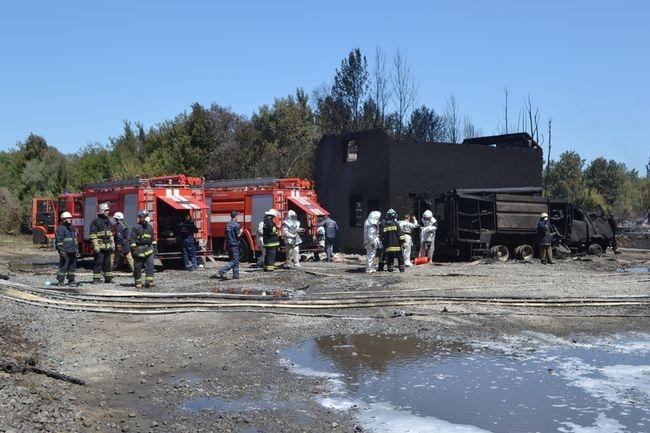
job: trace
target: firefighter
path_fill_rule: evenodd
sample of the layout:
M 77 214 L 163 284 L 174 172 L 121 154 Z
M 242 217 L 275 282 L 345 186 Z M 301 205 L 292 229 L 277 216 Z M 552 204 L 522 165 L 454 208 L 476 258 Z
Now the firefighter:
M 68 285 L 75 287 L 78 285 L 75 281 L 76 262 L 77 258 L 78 246 L 76 234 L 76 230 L 71 226 L 72 216 L 68 211 L 61 213 L 62 224 L 57 228 L 55 236 L 55 245 L 60 257 L 57 275 L 57 286 L 63 286 L 67 275 Z
M 318 228 L 323 227 L 325 230 L 325 249 L 327 258 L 325 259 L 328 261 L 332 261 L 334 246 L 334 242 L 337 234 L 339 230 L 339 228 L 335 220 L 334 220 L 328 215 L 318 224 Z
M 398 214 L 393 209 L 389 209 L 386 214 L 386 219 L 381 230 L 382 242 L 387 265 L 387 270 L 393 273 L 394 259 L 397 258 L 399 271 L 404 272 L 405 268 L 402 250 L 402 242 L 400 238 L 400 230 L 396 219 Z
M 198 269 L 196 254 L 196 247 L 194 234 L 198 233 L 198 229 L 189 212 L 187 211 L 183 220 L 178 223 L 177 228 L 177 242 L 181 245 L 185 269 L 191 271 Z
M 154 257 L 157 247 L 157 243 L 155 239 L 152 226 L 149 222 L 149 211 L 143 210 L 138 213 L 138 223 L 131 229 L 131 249 L 135 263 L 134 264 L 134 279 L 136 288 L 142 288 L 142 269 L 145 268 L 145 283 L 144 287 L 154 287 Z
M 612 248 L 612 251 L 616 254 L 620 254 L 622 253 L 618 250 L 618 246 L 616 237 L 618 230 L 618 226 L 616 221 L 613 215 L 609 214 L 607 218 L 607 222 L 609 225 L 612 231 L 612 238 L 609 244 Z
M 240 253 L 239 244 L 242 231 L 240 224 L 237 221 L 238 211 L 231 211 L 231 221 L 227 224 L 225 232 L 226 244 L 230 261 L 222 268 L 218 270 L 218 274 L 221 279 L 226 279 L 226 271 L 227 273 L 231 268 L 233 272 L 233 279 L 239 279 L 239 265 Z
M 547 212 L 540 213 L 540 218 L 537 225 L 538 242 L 540 259 L 542 264 L 552 264 L 552 239 L 551 224 Z
M 260 256 L 257 261 L 257 267 L 260 268 L 264 267 L 265 253 L 266 251 L 264 245 L 263 233 L 264 225 L 264 219 L 258 223 L 257 228 L 257 242 L 260 248 L 261 252 Z
M 406 214 L 403 220 L 399 221 L 400 235 L 401 240 L 402 238 L 403 249 L 403 253 L 404 263 L 406 267 L 410 267 L 414 265 L 411 263 L 412 239 L 412 230 L 419 227 L 415 216 L 410 215 Z
M 366 249 L 366 266 L 365 273 L 372 273 L 376 272 L 374 261 L 378 250 L 381 249 L 381 238 L 379 228 L 379 221 L 381 217 L 381 213 L 377 211 L 371 211 L 364 225 L 364 246 Z
M 275 271 L 275 261 L 277 250 L 279 246 L 279 233 L 276 225 L 274 219 L 278 214 L 275 209 L 271 209 L 265 213 L 264 219 L 263 232 L 264 246 L 266 251 L 264 265 L 264 271 Z
M 116 222 L 115 227 L 115 242 L 116 246 L 115 253 L 113 257 L 113 270 L 117 270 L 121 264 L 122 260 L 127 265 L 129 272 L 133 273 L 134 269 L 134 261 L 130 249 L 129 230 L 123 222 L 124 218 L 124 214 L 121 212 L 115 212 L 114 217 Z
M 287 218 L 282 222 L 282 231 L 287 252 L 285 266 L 288 267 L 301 267 L 299 262 L 300 256 L 299 246 L 302 242 L 300 235 L 301 230 L 305 230 L 300 228 L 300 223 L 297 219 L 297 215 L 295 211 L 289 210 L 287 214 Z
M 317 228 L 316 237 L 315 242 L 316 240 L 316 245 L 324 250 L 326 249 L 325 230 L 326 229 L 322 226 L 320 224 Z M 314 251 L 313 253 L 314 261 L 320 261 L 320 255 L 319 251 Z
M 420 248 L 418 256 L 420 257 L 427 256 L 432 262 L 435 249 L 435 237 L 437 229 L 437 222 L 430 210 L 426 210 L 422 216 L 422 224 L 420 234 Z
M 109 203 L 102 203 L 99 207 L 99 214 L 91 223 L 89 232 L 89 236 L 94 254 L 93 277 L 93 283 L 99 283 L 103 274 L 105 283 L 110 283 L 113 277 L 112 268 L 112 255 L 115 250 L 115 244 L 113 236 L 112 227 L 109 217 Z

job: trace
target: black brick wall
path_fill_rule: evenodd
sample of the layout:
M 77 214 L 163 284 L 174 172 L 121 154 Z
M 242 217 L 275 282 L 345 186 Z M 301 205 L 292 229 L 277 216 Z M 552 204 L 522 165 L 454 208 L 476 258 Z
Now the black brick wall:
M 538 187 L 542 186 L 542 150 L 537 147 L 498 147 L 475 145 L 417 142 L 413 140 L 392 141 L 382 130 L 370 130 L 338 136 L 330 135 L 323 137 L 317 148 L 315 170 L 315 184 L 320 204 L 329 210 L 341 229 L 337 242 L 338 247 L 345 251 L 362 251 L 363 228 L 349 227 L 349 195 L 362 195 L 364 219 L 369 211 L 368 202 L 373 201 L 378 204 L 382 213 L 392 206 L 401 215 L 413 212 L 413 204 L 409 194 L 429 194 L 432 198 L 455 188 L 522 187 L 527 186 Z M 345 145 L 349 139 L 357 139 L 358 162 L 344 163 Z

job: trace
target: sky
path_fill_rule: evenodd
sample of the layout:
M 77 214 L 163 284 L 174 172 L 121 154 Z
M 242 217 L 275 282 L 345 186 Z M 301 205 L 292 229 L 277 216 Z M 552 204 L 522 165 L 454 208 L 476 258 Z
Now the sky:
M 310 91 L 331 82 L 336 68 L 351 49 L 360 48 L 371 63 L 377 46 L 384 50 L 390 62 L 397 49 L 406 57 L 418 84 L 418 105 L 426 104 L 441 113 L 450 94 L 455 95 L 462 117 L 467 116 L 486 135 L 497 133 L 499 122 L 503 123 L 504 88 L 509 89 L 510 127 L 516 126 L 518 112 L 528 94 L 534 107 L 539 107 L 541 128 L 546 136 L 548 118 L 552 118 L 552 159 L 567 150 L 575 150 L 588 161 L 600 156 L 622 162 L 644 174 L 650 155 L 650 2 L 639 0 L 620 2 L 593 0 L 528 2 L 519 0 L 393 1 L 198 1 L 26 1 L 7 0 L 0 3 L 0 150 L 12 149 L 30 133 L 38 134 L 65 153 L 75 153 L 90 142 L 106 144 L 121 133 L 126 119 L 149 127 L 190 109 L 192 102 L 225 105 L 248 117 L 262 105 L 295 92 L 298 86 Z

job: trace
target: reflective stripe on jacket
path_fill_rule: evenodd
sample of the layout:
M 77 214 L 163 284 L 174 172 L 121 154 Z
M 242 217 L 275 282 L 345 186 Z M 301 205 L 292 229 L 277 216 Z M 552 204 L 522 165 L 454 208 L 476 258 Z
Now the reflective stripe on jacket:
M 78 252 L 78 247 L 76 235 L 76 230 L 72 227 L 64 223 L 57 228 L 55 235 L 55 246 L 57 251 L 67 253 L 74 253 Z
M 107 250 L 115 248 L 111 222 L 105 215 L 100 215 L 92 221 L 90 227 L 89 236 L 93 249 Z

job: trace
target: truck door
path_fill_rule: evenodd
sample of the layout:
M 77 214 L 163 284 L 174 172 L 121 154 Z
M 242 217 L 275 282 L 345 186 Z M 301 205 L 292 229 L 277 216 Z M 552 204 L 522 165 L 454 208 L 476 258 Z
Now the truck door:
M 33 228 L 33 243 L 38 244 L 47 243 L 49 239 L 53 238 L 57 222 L 56 210 L 53 199 L 41 197 L 35 197 L 33 201 L 32 230 Z

